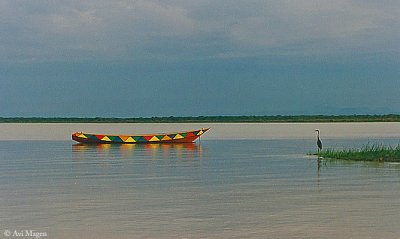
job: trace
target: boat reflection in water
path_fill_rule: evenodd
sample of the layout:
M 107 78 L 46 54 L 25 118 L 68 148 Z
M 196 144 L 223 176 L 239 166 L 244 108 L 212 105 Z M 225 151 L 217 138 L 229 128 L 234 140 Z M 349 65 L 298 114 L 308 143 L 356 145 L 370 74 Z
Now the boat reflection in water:
M 194 143 L 184 143 L 180 144 L 176 143 L 174 144 L 76 144 L 72 146 L 73 155 L 75 159 L 91 159 L 95 158 L 102 159 L 122 158 L 123 159 L 146 159 L 150 160 L 165 159 L 196 159 L 202 157 L 202 147 Z

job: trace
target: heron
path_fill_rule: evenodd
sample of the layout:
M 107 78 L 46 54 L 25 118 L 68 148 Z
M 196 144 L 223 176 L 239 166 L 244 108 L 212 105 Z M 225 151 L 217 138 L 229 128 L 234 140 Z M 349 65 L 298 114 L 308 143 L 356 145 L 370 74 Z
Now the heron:
M 322 143 L 320 139 L 320 132 L 317 128 L 315 131 L 317 132 L 317 139 L 318 153 L 322 150 Z

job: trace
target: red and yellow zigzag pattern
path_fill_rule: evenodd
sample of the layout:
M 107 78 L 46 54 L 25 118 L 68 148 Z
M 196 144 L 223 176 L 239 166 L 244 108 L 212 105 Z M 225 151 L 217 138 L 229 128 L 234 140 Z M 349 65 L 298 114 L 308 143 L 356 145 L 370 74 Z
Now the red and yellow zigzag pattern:
M 181 132 L 175 133 L 166 133 L 147 135 L 113 135 L 93 134 L 78 132 L 72 134 L 72 139 L 78 142 L 83 143 L 114 143 L 125 144 L 132 143 L 130 144 L 141 143 L 185 143 L 192 142 L 206 132 L 210 128 L 203 128 L 199 130 Z

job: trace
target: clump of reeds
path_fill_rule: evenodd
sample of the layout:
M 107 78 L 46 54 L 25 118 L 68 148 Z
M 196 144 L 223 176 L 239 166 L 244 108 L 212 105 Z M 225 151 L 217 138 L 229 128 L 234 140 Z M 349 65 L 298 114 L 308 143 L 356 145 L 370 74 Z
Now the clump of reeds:
M 320 152 L 316 155 L 328 159 L 338 159 L 358 161 L 378 161 L 385 162 L 383 161 L 390 162 L 400 162 L 400 144 L 394 147 L 390 146 L 386 146 L 378 144 L 367 144 L 360 148 L 359 149 L 355 148 L 339 150 L 329 149 Z

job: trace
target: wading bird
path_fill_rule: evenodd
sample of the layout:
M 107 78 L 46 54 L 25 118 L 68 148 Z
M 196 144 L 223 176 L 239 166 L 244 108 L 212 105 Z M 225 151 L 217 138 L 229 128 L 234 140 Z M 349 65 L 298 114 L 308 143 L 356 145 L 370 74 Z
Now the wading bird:
M 317 132 L 317 139 L 318 153 L 322 150 L 322 143 L 320 139 L 320 132 L 317 128 L 315 131 Z

